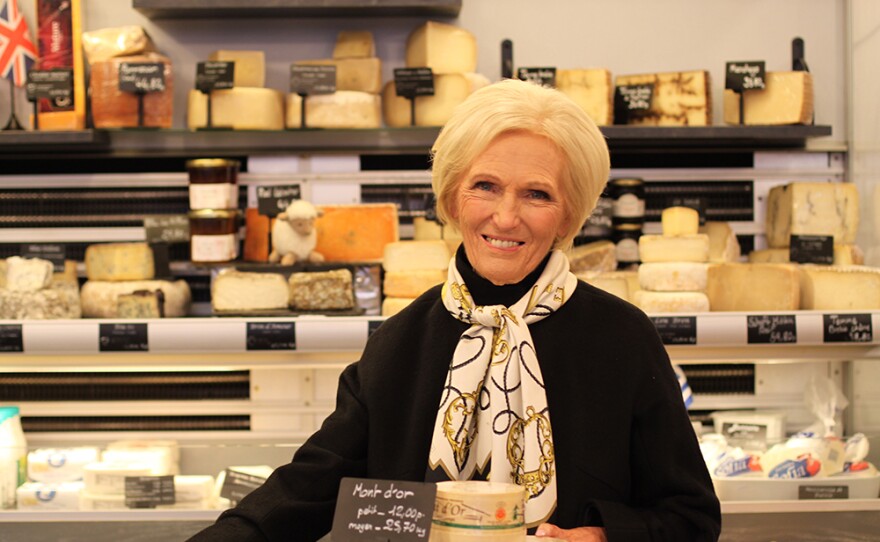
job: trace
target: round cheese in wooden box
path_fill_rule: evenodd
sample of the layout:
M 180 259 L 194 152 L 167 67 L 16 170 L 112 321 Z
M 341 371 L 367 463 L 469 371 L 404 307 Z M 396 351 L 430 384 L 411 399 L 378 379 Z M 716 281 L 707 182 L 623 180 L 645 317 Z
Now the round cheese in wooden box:
M 524 511 L 526 496 L 525 490 L 519 485 L 478 481 L 450 481 L 438 483 L 430 538 L 430 542 L 465 542 L 469 541 L 492 542 L 524 542 L 526 538 L 526 529 L 524 521 Z

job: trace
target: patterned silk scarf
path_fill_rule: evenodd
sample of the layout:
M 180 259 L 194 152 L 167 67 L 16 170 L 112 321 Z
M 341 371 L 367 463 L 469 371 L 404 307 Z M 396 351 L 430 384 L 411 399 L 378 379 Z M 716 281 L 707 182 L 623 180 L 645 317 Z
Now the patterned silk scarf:
M 553 438 L 543 379 L 528 325 L 551 315 L 563 305 L 576 288 L 577 279 L 569 270 L 569 261 L 562 251 L 552 253 L 544 270 L 530 290 L 512 306 L 476 306 L 452 259 L 441 295 L 446 308 L 457 319 L 473 325 L 461 335 L 452 359 L 435 423 L 430 458 L 432 468 L 442 467 L 451 480 L 470 480 L 476 471 L 485 472 L 487 464 L 491 464 L 489 478 L 493 482 L 516 483 L 528 491 L 525 519 L 527 525 L 534 526 L 550 517 L 556 506 L 556 471 Z

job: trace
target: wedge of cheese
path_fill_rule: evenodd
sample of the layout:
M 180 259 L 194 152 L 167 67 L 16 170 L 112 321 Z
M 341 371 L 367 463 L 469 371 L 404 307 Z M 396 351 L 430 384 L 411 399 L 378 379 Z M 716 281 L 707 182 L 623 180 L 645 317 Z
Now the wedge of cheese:
M 145 243 L 108 243 L 90 245 L 86 248 L 85 257 L 86 276 L 89 280 L 106 281 L 117 281 L 148 280 L 154 278 L 155 274 L 154 259 L 152 249 Z
M 420 270 L 400 271 L 386 271 L 383 280 L 383 292 L 385 296 L 390 297 L 413 298 L 417 297 L 434 286 L 445 282 L 447 275 L 446 270 L 432 269 L 418 269 Z
M 801 308 L 805 310 L 880 310 L 880 269 L 861 266 L 846 266 L 800 265 L 801 293 Z
M 791 235 L 815 235 L 834 236 L 834 244 L 853 244 L 857 233 L 859 222 L 859 195 L 855 184 L 846 182 L 795 182 L 774 187 L 768 192 L 766 215 L 766 234 L 769 247 L 778 248 L 789 247 Z
M 76 283 L 62 282 L 54 282 L 49 286 L 38 290 L 28 291 L 0 288 L 0 320 L 57 319 L 70 319 L 81 318 L 80 294 Z
M 332 57 L 335 59 L 348 58 L 365 58 L 376 57 L 375 45 L 374 40 L 373 33 L 369 31 L 340 31 L 337 36 Z
M 803 71 L 790 71 L 788 72 L 766 72 L 765 89 L 750 90 L 743 93 L 744 109 L 743 125 L 776 125 L 811 124 L 813 119 L 814 103 L 813 80 L 811 73 Z M 724 123 L 740 125 L 740 95 L 729 89 L 724 89 Z
M 6 260 L 6 267 L 4 287 L 12 291 L 33 292 L 50 286 L 53 279 L 54 268 L 51 261 L 38 258 L 24 258 L 17 256 L 12 256 Z
M 710 303 L 706 294 L 702 292 L 656 292 L 644 290 L 638 290 L 633 296 L 634 303 L 646 313 L 689 313 L 706 312 L 710 310 Z
M 613 102 L 614 88 L 612 82 L 611 72 L 607 69 L 597 68 L 595 69 L 558 69 L 556 73 L 556 87 L 580 106 L 597 125 L 606 126 L 613 123 Z
M 293 64 L 304 66 L 331 65 L 336 67 L 336 90 L 360 91 L 375 94 L 382 92 L 382 69 L 381 60 L 375 56 L 370 58 L 338 58 L 305 60 L 297 61 Z
M 627 124 L 640 125 L 681 126 L 706 126 L 712 124 L 712 115 L 711 84 L 709 72 L 704 70 L 616 76 L 615 86 L 643 85 L 650 84 L 654 86 L 650 110 L 630 112 Z
M 93 280 L 89 279 L 83 284 L 80 293 L 83 317 L 108 318 L 118 317 L 118 299 L 120 295 L 130 294 L 139 290 L 146 290 L 150 291 L 161 290 L 164 296 L 164 312 L 166 317 L 182 317 L 188 315 L 192 297 L 189 285 L 184 280 L 170 281 L 159 280 L 105 281 Z
M 793 264 L 755 263 L 734 263 L 710 264 L 706 291 L 709 298 L 712 311 L 798 310 L 800 306 L 800 279 L 797 266 Z
M 300 272 L 291 274 L 288 281 L 289 287 L 289 304 L 293 309 L 308 310 L 328 310 L 351 309 L 355 306 L 351 271 L 347 269 L 335 269 L 330 271 L 316 272 Z
M 734 262 L 739 260 L 741 256 L 741 248 L 735 233 L 731 227 L 727 222 L 707 221 L 704 225 L 699 227 L 699 233 L 708 235 L 709 239 L 709 262 Z
M 833 265 L 841 266 L 860 265 L 864 264 L 864 252 L 856 245 L 834 245 L 833 258 Z M 777 248 L 773 249 L 768 249 L 756 250 L 749 253 L 748 258 L 749 262 L 758 263 L 764 262 L 779 263 L 786 263 L 790 262 L 790 248 Z
M 316 221 L 317 239 L 315 251 L 323 255 L 328 262 L 381 262 L 386 244 L 399 241 L 399 222 L 396 204 L 384 204 L 336 205 L 322 205 L 318 207 L 322 214 Z
M 434 96 L 420 96 L 415 98 L 415 126 L 442 126 L 448 121 L 455 107 L 461 103 L 471 94 L 478 89 L 490 83 L 484 75 L 473 73 L 456 73 L 448 74 L 434 75 Z M 386 125 L 393 127 L 403 127 L 411 125 L 412 112 L 410 100 L 397 95 L 394 81 L 389 81 L 383 89 L 382 96 L 383 117 Z
M 661 218 L 662 234 L 668 237 L 696 235 L 699 229 L 699 212 L 695 209 L 689 207 L 679 206 L 675 206 L 662 209 Z
M 615 276 L 605 276 L 601 275 L 591 276 L 582 280 L 602 290 L 628 301 L 630 300 L 628 282 L 625 277 Z
M 379 128 L 382 124 L 381 100 L 379 95 L 356 91 L 338 91 L 332 94 L 320 95 L 314 95 L 306 97 L 306 127 L 315 128 L 339 129 L 348 128 Z M 300 128 L 302 124 L 302 97 L 296 94 L 288 94 L 286 102 L 286 128 Z
M 209 61 L 229 61 L 234 62 L 234 87 L 264 87 L 266 71 L 265 62 L 265 54 L 263 51 L 251 50 L 218 50 L 211 53 L 208 58 Z
M 231 269 L 224 269 L 213 280 L 211 286 L 211 301 L 212 309 L 217 312 L 242 312 L 284 309 L 288 308 L 289 294 L 288 283 L 284 276 L 278 273 L 241 272 Z
M 405 62 L 407 67 L 426 67 L 431 68 L 434 74 L 446 74 L 475 72 L 477 64 L 477 46 L 475 36 L 470 32 L 462 28 L 447 24 L 433 21 L 428 21 L 411 32 L 407 38 L 405 50 Z
M 639 281 L 641 289 L 653 291 L 671 292 L 692 291 L 705 291 L 707 286 L 708 263 L 688 262 L 652 262 L 641 264 L 638 269 Z
M 451 254 L 446 243 L 440 240 L 427 241 L 400 241 L 386 244 L 384 248 L 382 265 L 385 272 L 401 272 L 427 269 L 445 271 L 448 267 L 451 258 Z
M 216 90 L 211 92 L 212 128 L 229 128 L 239 130 L 284 130 L 284 94 L 273 89 L 246 87 L 239 87 L 225 90 Z M 190 130 L 206 127 L 208 98 L 206 94 L 196 90 L 190 90 L 188 96 L 187 125 Z
M 577 275 L 586 274 L 598 274 L 617 270 L 616 247 L 613 242 L 606 240 L 600 240 L 573 247 L 569 252 L 568 256 L 572 273 Z
M 705 234 L 701 234 L 673 237 L 648 234 L 639 237 L 639 256 L 642 262 L 646 263 L 655 262 L 709 262 L 709 237 Z

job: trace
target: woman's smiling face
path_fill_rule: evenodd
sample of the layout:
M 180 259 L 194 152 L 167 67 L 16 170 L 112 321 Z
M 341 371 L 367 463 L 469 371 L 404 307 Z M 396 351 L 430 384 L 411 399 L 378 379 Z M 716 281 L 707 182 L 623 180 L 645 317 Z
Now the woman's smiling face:
M 535 269 L 551 249 L 556 239 L 567 234 L 567 216 L 563 193 L 559 179 L 563 171 L 563 156 L 557 147 L 547 138 L 528 132 L 506 132 L 494 139 L 476 159 L 459 182 L 453 212 L 459 223 L 464 245 L 469 261 L 480 275 L 496 285 L 517 283 Z

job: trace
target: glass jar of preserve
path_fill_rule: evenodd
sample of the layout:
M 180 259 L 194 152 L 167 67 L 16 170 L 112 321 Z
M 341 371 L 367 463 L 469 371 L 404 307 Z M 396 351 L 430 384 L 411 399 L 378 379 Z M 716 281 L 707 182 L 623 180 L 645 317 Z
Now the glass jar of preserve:
M 610 180 L 608 190 L 612 200 L 612 221 L 616 224 L 643 224 L 645 217 L 645 188 L 643 179 L 632 177 L 634 178 L 618 178 Z
M 639 224 L 618 224 L 613 227 L 611 240 L 615 245 L 615 251 L 618 264 L 618 269 L 627 269 L 636 265 L 640 262 L 639 247 L 639 239 L 642 234 L 642 226 Z
M 206 209 L 189 212 L 190 231 L 191 259 L 193 263 L 208 263 L 227 262 L 237 259 L 239 252 L 239 241 L 238 237 L 239 223 L 239 210 L 226 210 Z
M 213 158 L 189 160 L 186 164 L 189 177 L 189 195 L 190 209 L 194 210 L 217 209 L 236 209 L 238 205 L 238 192 L 237 179 L 240 166 L 240 162 L 236 160 Z

